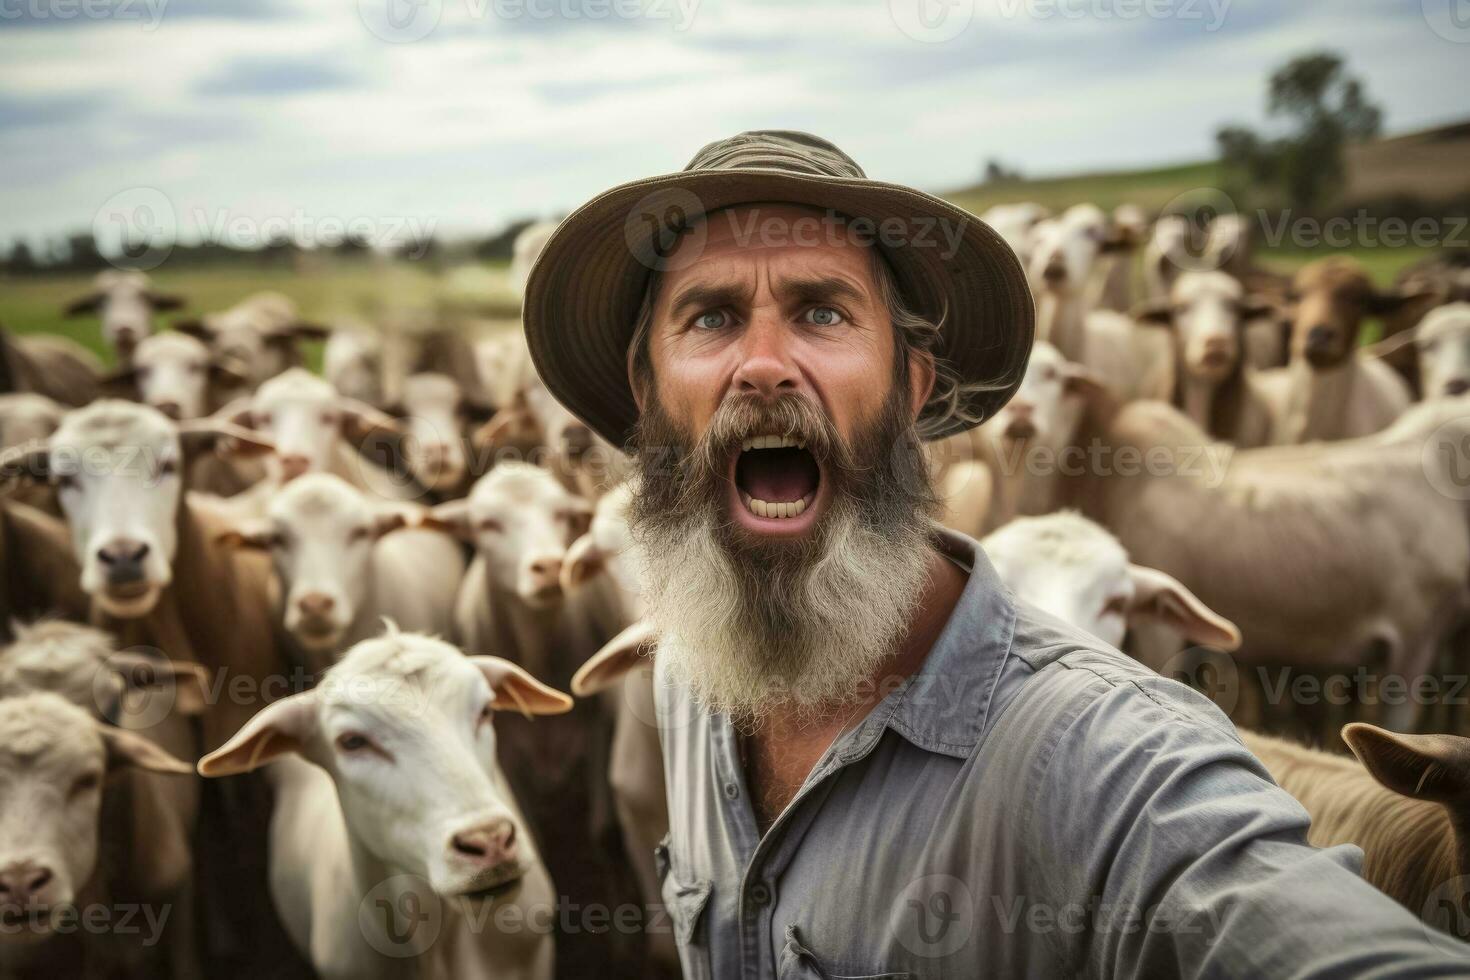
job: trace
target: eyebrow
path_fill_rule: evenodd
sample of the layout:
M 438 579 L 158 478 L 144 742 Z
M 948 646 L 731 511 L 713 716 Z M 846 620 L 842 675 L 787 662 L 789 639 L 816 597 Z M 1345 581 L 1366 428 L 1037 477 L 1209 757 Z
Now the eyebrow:
M 694 283 L 678 291 L 671 301 L 669 309 L 670 318 L 677 319 L 690 312 L 735 305 L 749 296 L 750 288 L 733 283 L 719 284 Z
M 861 302 L 868 298 L 861 289 L 846 279 L 834 276 L 815 276 L 811 277 L 785 277 L 777 285 L 777 292 L 784 298 L 793 298 L 808 302 L 843 300 Z M 735 305 L 749 297 L 750 287 L 734 283 L 716 284 L 694 283 L 680 290 L 672 299 L 669 309 L 669 317 L 677 319 L 690 312 Z
M 868 298 L 862 290 L 847 279 L 833 276 L 816 276 L 814 277 L 789 277 L 781 280 L 777 287 L 779 294 L 788 295 L 806 301 L 836 300 L 843 299 L 854 302 L 860 302 Z

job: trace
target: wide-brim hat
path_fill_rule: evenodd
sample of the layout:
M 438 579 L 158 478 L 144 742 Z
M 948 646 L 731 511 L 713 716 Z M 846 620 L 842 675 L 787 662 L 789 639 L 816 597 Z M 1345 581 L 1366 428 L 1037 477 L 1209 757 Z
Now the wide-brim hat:
M 920 420 L 931 439 L 953 434 L 995 414 L 1020 384 L 1032 344 L 1035 312 L 1026 276 L 1013 250 L 994 229 L 959 207 L 911 188 L 868 179 L 860 167 L 830 142 L 800 132 L 756 131 L 706 145 L 683 171 L 626 183 L 602 193 L 571 214 L 549 238 L 528 279 L 522 314 L 530 355 L 550 394 L 615 447 L 628 446 L 638 415 L 628 376 L 628 350 L 650 276 L 698 253 L 682 245 L 685 237 L 703 234 L 702 216 L 734 205 L 772 203 L 804 205 L 845 217 L 840 233 L 879 246 L 896 278 L 900 294 L 911 310 L 943 326 L 937 353 L 959 377 L 961 397 L 958 406 L 930 402 Z

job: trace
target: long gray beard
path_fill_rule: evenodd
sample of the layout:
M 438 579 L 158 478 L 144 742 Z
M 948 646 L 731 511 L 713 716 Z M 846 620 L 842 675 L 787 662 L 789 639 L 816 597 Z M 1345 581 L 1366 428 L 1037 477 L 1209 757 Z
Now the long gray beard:
M 799 719 L 818 720 L 868 695 L 873 676 L 895 652 L 925 587 L 929 566 L 933 494 L 916 436 L 890 419 L 878 424 L 842 468 L 827 466 L 823 479 L 839 479 L 829 510 L 806 545 L 764 545 L 739 539 L 722 514 L 727 498 L 722 488 L 700 494 L 662 482 L 682 478 L 640 467 L 631 522 L 648 616 L 659 635 L 659 663 L 707 710 L 726 713 L 742 726 L 753 726 L 775 708 L 795 712 Z

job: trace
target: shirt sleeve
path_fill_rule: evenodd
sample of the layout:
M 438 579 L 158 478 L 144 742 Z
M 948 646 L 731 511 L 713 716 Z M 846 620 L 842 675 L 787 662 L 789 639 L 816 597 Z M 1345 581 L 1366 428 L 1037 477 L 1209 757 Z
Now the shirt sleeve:
M 1032 804 L 1025 847 L 1043 899 L 1059 907 L 1087 895 L 1085 925 L 1060 942 L 1058 953 L 1079 974 L 1102 977 L 1425 977 L 1470 975 L 1470 948 L 1428 925 L 1360 878 L 1361 851 L 1352 845 L 1318 849 L 1305 842 L 1310 819 L 1303 806 L 1274 783 L 1215 705 L 1185 686 L 1159 678 L 1055 666 L 1045 709 L 1014 714 L 1011 736 L 1031 739 Z

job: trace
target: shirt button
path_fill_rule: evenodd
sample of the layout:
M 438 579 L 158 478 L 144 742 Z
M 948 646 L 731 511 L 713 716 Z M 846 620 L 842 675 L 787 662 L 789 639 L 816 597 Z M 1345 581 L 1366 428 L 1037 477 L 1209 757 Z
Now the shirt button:
M 763 882 L 757 882 L 750 890 L 749 896 L 752 902 L 757 906 L 766 906 L 772 901 L 772 892 L 769 886 Z
M 734 800 L 738 798 L 739 794 L 738 786 L 732 782 L 727 782 L 724 786 L 724 795 L 730 800 Z

